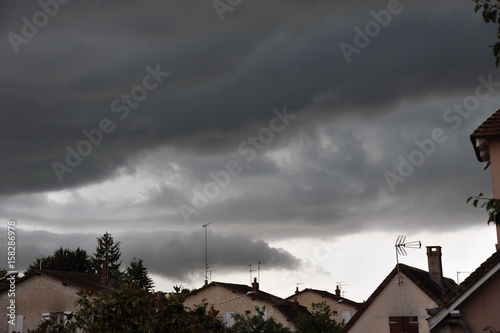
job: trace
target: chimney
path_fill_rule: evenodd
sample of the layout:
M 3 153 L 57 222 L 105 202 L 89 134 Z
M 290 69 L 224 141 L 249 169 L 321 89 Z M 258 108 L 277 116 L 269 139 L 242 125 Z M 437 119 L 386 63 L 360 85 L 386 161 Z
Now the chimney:
M 428 265 L 429 269 L 429 277 L 441 287 L 443 287 L 443 280 L 442 261 L 441 259 L 442 255 L 440 246 L 427 246 Z
M 295 294 L 299 294 L 299 290 L 297 285 L 296 289 Z
M 254 278 L 254 282 L 252 284 L 252 291 L 254 292 L 258 292 L 259 290 L 259 283 L 257 282 L 257 278 Z
M 100 283 L 103 284 L 107 284 L 109 281 L 109 271 L 108 267 L 106 263 L 104 263 L 102 269 L 101 267 Z
M 338 285 L 336 287 L 335 294 L 337 297 L 341 297 L 341 291 Z
M 294 302 L 293 300 L 292 305 L 293 309 L 298 310 L 299 306 L 299 303 L 297 297 L 294 297 Z

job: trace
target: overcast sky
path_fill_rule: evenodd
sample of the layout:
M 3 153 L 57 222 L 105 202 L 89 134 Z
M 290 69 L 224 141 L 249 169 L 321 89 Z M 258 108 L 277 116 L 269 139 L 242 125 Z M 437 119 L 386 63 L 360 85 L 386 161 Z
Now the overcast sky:
M 348 297 L 358 301 L 365 300 L 395 264 L 394 243 L 400 233 L 425 245 L 442 245 L 445 274 L 454 279 L 457 271 L 472 271 L 494 251 L 494 227 L 486 225 L 486 213 L 465 203 L 468 197 L 482 192 L 491 196 L 491 176 L 476 159 L 468 135 L 499 108 L 500 80 L 489 45 L 495 42 L 496 26 L 486 25 L 469 0 L 419 1 L 402 0 L 342 2 L 313 0 L 230 1 L 93 1 L 43 0 L 39 2 L 0 1 L 0 113 L 0 219 L 18 221 L 17 268 L 23 271 L 37 256 L 50 254 L 60 246 L 95 251 L 96 238 L 108 230 L 121 244 L 125 266 L 134 256 L 143 259 L 159 289 L 170 291 L 173 284 L 200 288 L 205 274 L 203 224 L 208 223 L 208 255 L 215 280 L 236 283 L 250 283 L 249 263 L 254 271 L 261 260 L 261 288 L 288 297 L 296 286 L 332 290 L 341 281 Z M 403 262 L 427 270 L 424 250 L 410 252 Z

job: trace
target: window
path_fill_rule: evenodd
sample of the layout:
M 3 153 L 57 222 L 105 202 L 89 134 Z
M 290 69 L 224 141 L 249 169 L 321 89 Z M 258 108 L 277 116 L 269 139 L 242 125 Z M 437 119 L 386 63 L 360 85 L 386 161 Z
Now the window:
M 263 310 L 263 319 L 266 320 L 267 320 L 267 312 L 265 308 Z
M 8 327 L 8 331 L 9 333 L 16 332 L 23 332 L 23 325 L 24 315 L 16 315 L 15 324 L 16 325 L 12 325 L 9 323 Z
M 338 311 L 334 310 L 336 311 L 332 311 L 332 315 L 334 316 L 338 316 Z
M 66 311 L 62 312 L 56 312 L 46 313 L 42 313 L 42 322 L 48 320 L 53 317 L 54 318 L 56 319 L 58 323 L 62 323 L 66 324 L 67 320 L 67 315 L 71 314 L 71 311 Z
M 250 317 L 251 311 L 250 310 L 246 310 L 245 313 L 245 317 L 248 317 L 246 318 Z
M 418 324 L 418 316 L 401 316 L 399 317 L 389 317 L 389 321 L 390 333 L 399 333 L 403 332 L 408 333 L 419 333 Z
M 351 316 L 350 311 L 342 311 L 342 321 L 345 325 L 351 318 Z
M 232 327 L 234 325 L 235 321 L 232 315 L 235 313 L 233 312 L 225 312 L 225 319 L 226 327 Z

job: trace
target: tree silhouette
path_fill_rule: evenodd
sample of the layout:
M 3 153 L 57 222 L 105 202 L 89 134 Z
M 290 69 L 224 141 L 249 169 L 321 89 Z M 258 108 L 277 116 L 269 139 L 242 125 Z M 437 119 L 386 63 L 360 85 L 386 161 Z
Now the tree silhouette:
M 95 272 L 99 272 L 106 262 L 108 267 L 114 273 L 120 272 L 120 268 L 122 261 L 121 259 L 120 242 L 115 243 L 111 234 L 105 232 L 102 237 L 97 238 L 97 242 L 96 251 L 93 256 L 92 261 L 93 268 Z
M 25 272 L 25 274 L 30 273 L 37 269 L 56 270 L 62 271 L 83 272 L 87 273 L 92 271 L 91 262 L 89 256 L 85 250 L 78 248 L 74 251 L 68 248 L 64 249 L 60 246 L 52 255 L 39 257 L 31 264 L 29 266 Z
M 148 276 L 148 272 L 146 268 L 143 263 L 143 259 L 136 259 L 135 256 L 127 267 L 125 272 L 127 281 L 133 283 L 137 283 L 138 286 L 148 291 L 154 287 L 152 279 Z

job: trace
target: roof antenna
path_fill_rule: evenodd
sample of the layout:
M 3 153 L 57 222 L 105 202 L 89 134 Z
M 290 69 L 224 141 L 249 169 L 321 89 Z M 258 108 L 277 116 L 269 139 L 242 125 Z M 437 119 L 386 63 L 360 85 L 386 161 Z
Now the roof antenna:
M 258 280 L 259 284 L 261 282 L 260 279 L 260 265 L 263 264 L 267 264 L 264 262 L 259 261 L 258 264 Z
M 422 248 L 421 247 L 421 242 L 419 241 L 405 242 L 407 236 L 399 235 L 396 241 L 395 246 L 396 252 L 397 268 L 398 284 L 400 287 L 401 283 L 401 279 L 399 267 L 399 260 L 398 255 L 405 256 L 407 255 L 405 248 L 418 249 Z
M 250 285 L 252 285 L 252 273 L 254 270 L 253 271 L 250 263 L 249 265 L 245 267 L 245 269 L 249 268 L 250 276 Z
M 457 271 L 457 284 L 460 284 L 459 279 L 459 274 L 462 274 L 473 273 L 469 271 Z
M 208 227 L 212 222 L 204 224 L 202 226 L 205 230 L 205 285 L 209 284 L 208 283 L 208 272 L 209 268 L 208 261 L 207 240 L 207 231 Z

